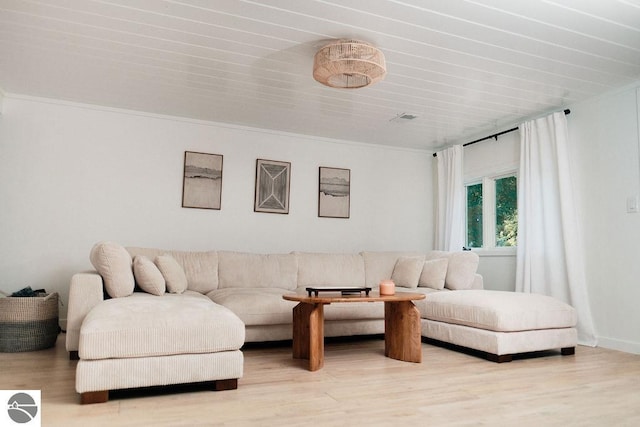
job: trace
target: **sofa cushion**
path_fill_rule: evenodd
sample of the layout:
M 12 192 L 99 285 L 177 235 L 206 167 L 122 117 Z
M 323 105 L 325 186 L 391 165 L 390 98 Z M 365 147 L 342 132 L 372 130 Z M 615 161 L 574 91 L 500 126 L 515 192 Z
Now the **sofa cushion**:
M 427 299 L 422 317 L 432 320 L 500 332 L 510 332 L 530 330 L 575 327 L 577 320 L 576 312 L 572 307 L 554 298 L 545 295 L 502 291 L 480 290 L 464 290 L 462 291 L 437 292 L 430 295 Z
M 175 251 L 149 248 L 127 247 L 126 250 L 133 256 L 140 254 L 146 256 L 151 259 L 155 259 L 156 256 L 167 254 L 172 255 L 182 267 L 187 278 L 188 285 L 188 289 L 204 294 L 214 289 L 218 289 L 218 259 L 217 252 L 213 251 L 200 252 L 196 251 Z
M 423 268 L 420 276 L 418 286 L 430 288 L 437 290 L 440 290 L 444 288 L 448 265 L 448 258 L 441 258 L 439 259 L 428 260 L 424 261 Z
M 160 297 L 142 293 L 135 293 L 129 297 L 106 300 L 94 307 L 86 316 L 80 331 L 79 354 L 82 359 L 130 358 L 186 354 L 207 353 L 239 349 L 244 344 L 244 325 L 240 319 L 228 309 L 213 302 L 205 296 L 188 291 L 182 294 L 166 294 Z
M 110 297 L 115 298 L 128 296 L 133 293 L 135 286 L 135 281 L 132 268 L 132 258 L 125 248 L 118 244 L 113 242 L 100 242 L 94 245 L 90 253 L 90 260 L 93 266 L 102 277 L 106 291 Z
M 225 288 L 212 291 L 207 295 L 211 300 L 228 308 L 236 314 L 247 326 L 262 325 L 289 324 L 292 322 L 292 309 L 297 303 L 285 300 L 281 297 L 285 294 L 293 294 L 293 291 L 286 290 L 281 288 Z
M 295 252 L 298 260 L 298 286 L 303 288 L 308 287 L 355 286 L 365 286 L 364 258 L 359 254 L 317 253 Z
M 426 256 L 427 260 L 442 258 L 448 258 L 448 263 L 447 272 L 445 280 L 445 287 L 452 290 L 471 289 L 474 283 L 475 277 L 479 262 L 479 257 L 475 252 L 469 251 L 450 252 L 440 251 L 431 251 Z
M 364 260 L 365 268 L 365 274 L 366 286 L 374 288 L 378 286 L 381 281 L 391 279 L 392 274 L 398 258 L 403 257 L 421 256 L 424 257 L 424 254 L 415 252 L 373 252 L 365 251 L 361 253 Z
M 424 263 L 424 257 L 399 257 L 396 263 L 391 278 L 397 287 L 398 286 L 412 288 L 416 288 L 420 278 Z
M 292 254 L 257 254 L 221 251 L 218 255 L 219 288 L 279 288 L 291 290 L 295 289 L 297 285 L 297 274 L 298 266 L 296 257 Z
M 164 255 L 160 255 L 155 258 L 155 263 L 164 278 L 166 282 L 166 288 L 168 292 L 181 294 L 188 288 L 188 281 L 183 269 L 177 261 L 170 255 Z
M 166 283 L 162 274 L 156 265 L 148 258 L 142 255 L 137 255 L 133 261 L 133 270 L 136 282 L 140 289 L 148 293 L 159 296 L 164 294 L 166 290 Z

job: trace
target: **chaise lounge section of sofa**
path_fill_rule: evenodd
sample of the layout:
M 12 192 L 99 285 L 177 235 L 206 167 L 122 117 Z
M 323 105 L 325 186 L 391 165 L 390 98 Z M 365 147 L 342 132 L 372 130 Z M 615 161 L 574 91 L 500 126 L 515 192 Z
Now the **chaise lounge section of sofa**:
M 72 277 L 70 289 L 66 345 L 71 357 L 79 359 L 76 369 L 76 391 L 80 394 L 82 403 L 96 403 L 108 401 L 110 390 L 116 390 L 193 383 L 205 383 L 215 390 L 235 389 L 243 373 L 243 354 L 240 350 L 245 340 L 244 324 L 231 310 L 213 302 L 202 293 L 217 283 L 217 258 L 216 252 L 185 255 L 180 264 L 171 256 L 170 268 L 162 271 L 146 257 L 141 256 L 142 263 L 134 262 L 129 252 L 119 245 L 110 242 L 94 245 L 90 258 L 97 271 L 77 274 Z

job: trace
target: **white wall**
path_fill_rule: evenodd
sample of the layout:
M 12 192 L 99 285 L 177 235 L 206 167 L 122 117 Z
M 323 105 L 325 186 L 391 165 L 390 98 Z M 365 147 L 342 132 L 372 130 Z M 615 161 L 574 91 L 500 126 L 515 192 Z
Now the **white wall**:
M 573 171 L 579 192 L 579 202 L 583 232 L 588 289 L 597 333 L 601 346 L 640 354 L 640 263 L 640 213 L 626 213 L 626 198 L 640 196 L 640 179 L 637 88 L 638 84 L 584 103 L 572 105 L 569 126 L 571 153 L 575 159 Z
M 640 119 L 640 82 L 630 86 L 582 103 L 570 105 L 571 114 L 567 116 L 570 141 L 570 153 L 574 160 L 571 164 L 578 204 L 584 251 L 589 299 L 600 346 L 640 354 L 640 254 L 640 213 L 627 213 L 627 198 L 640 196 L 640 144 L 639 127 Z M 478 272 L 483 275 L 486 289 L 515 290 L 516 257 L 490 253 L 481 256 Z M 471 176 L 477 175 L 479 170 L 496 159 L 505 164 L 504 158 L 513 152 L 512 142 L 505 135 L 497 141 L 487 141 L 465 148 L 466 175 Z M 515 140 L 519 139 L 518 132 L 508 134 Z
M 66 302 L 69 279 L 73 273 L 91 268 L 88 257 L 91 246 L 99 240 L 112 240 L 128 245 L 194 250 L 219 249 L 258 252 L 396 250 L 425 251 L 432 248 L 433 205 L 431 155 L 427 152 L 312 138 L 305 136 L 140 114 L 132 112 L 9 95 L 4 98 L 4 111 L 0 119 L 0 290 L 11 292 L 27 286 L 59 292 Z M 181 208 L 184 151 L 206 152 L 224 155 L 222 206 L 220 211 Z M 257 158 L 292 162 L 290 213 L 286 215 L 253 212 L 255 165 Z M 318 166 L 351 168 L 351 219 L 317 218 Z

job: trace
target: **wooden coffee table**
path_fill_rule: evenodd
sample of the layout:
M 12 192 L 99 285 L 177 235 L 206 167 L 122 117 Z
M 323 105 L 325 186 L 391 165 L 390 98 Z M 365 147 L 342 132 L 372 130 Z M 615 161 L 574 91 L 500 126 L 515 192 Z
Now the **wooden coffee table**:
M 385 356 L 403 361 L 421 363 L 422 359 L 420 313 L 411 301 L 424 299 L 426 295 L 415 293 L 397 293 L 391 296 L 382 296 L 375 292 L 371 292 L 368 296 L 360 295 L 342 296 L 339 292 L 335 294 L 322 294 L 318 296 L 298 295 L 283 295 L 284 300 L 300 302 L 293 310 L 293 358 L 309 360 L 308 370 L 315 371 L 323 367 L 324 361 L 324 305 L 335 303 L 373 302 L 385 302 Z

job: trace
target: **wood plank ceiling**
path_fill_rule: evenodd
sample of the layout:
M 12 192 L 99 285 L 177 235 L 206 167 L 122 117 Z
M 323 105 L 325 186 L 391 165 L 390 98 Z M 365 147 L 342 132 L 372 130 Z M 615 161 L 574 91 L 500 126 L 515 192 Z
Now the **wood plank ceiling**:
M 430 150 L 498 130 L 533 117 L 635 82 L 640 78 L 640 0 L 467 0 L 263 0 L 0 0 L 0 86 L 6 93 L 37 96 L 370 143 Z M 356 90 L 330 89 L 312 79 L 313 54 L 327 41 L 338 38 L 355 38 L 375 44 L 386 56 L 388 72 L 386 79 L 374 86 Z M 417 119 L 390 121 L 402 113 L 417 115 Z

